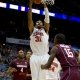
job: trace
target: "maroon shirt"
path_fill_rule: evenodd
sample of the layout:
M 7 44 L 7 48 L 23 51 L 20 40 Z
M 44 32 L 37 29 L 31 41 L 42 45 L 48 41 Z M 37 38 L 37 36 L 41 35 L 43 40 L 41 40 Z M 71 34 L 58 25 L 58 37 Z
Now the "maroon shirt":
M 16 68 L 17 72 L 13 72 L 13 80 L 26 80 L 27 68 L 28 70 L 29 65 L 27 61 L 25 60 L 20 61 L 17 59 L 13 60 L 10 64 L 10 67 Z
M 60 62 L 62 69 L 64 70 L 69 67 L 74 67 L 78 66 L 77 61 L 75 57 L 75 54 L 72 48 L 71 47 L 71 46 L 63 44 L 60 44 L 55 46 L 58 48 L 58 54 L 56 56 L 57 58 Z

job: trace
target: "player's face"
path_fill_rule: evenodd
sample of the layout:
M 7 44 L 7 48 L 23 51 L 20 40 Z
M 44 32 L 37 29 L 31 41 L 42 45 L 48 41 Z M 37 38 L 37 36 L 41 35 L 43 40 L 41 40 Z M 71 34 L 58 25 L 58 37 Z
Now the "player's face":
M 28 51 L 26 57 L 27 58 L 29 59 L 30 58 L 32 53 Z
M 25 58 L 24 57 L 24 51 L 22 50 L 20 50 L 18 54 L 18 57 L 21 59 Z
M 43 28 L 43 24 L 41 20 L 38 20 L 36 23 L 35 27 L 39 29 Z

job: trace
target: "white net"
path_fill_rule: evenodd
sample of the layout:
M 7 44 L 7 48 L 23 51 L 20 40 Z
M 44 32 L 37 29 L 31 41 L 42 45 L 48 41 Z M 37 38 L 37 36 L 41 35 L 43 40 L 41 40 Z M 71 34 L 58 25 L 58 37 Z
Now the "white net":
M 54 0 L 45 0 L 45 3 L 48 5 L 54 5 Z

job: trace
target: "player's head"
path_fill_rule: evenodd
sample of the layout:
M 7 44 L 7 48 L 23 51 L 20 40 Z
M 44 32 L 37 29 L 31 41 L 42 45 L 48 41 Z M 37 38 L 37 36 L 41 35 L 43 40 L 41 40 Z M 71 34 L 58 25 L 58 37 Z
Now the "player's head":
M 30 52 L 29 50 L 26 55 L 26 58 L 29 59 L 30 59 L 30 58 L 32 54 L 31 50 Z
M 25 57 L 24 52 L 23 50 L 19 50 L 18 53 L 18 57 L 19 59 L 23 59 Z
M 54 43 L 55 45 L 58 44 L 64 44 L 65 42 L 65 35 L 64 35 L 60 33 L 56 35 L 55 35 L 54 39 Z
M 43 22 L 41 20 L 37 20 L 39 21 L 36 21 L 35 27 L 39 29 L 43 28 Z

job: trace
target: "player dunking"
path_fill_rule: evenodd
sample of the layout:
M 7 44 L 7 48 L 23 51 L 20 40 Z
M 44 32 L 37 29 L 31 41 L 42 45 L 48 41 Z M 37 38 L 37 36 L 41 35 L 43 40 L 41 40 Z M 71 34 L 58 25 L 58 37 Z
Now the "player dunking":
M 49 52 L 49 42 L 48 44 L 49 34 L 48 36 L 49 26 L 50 21 L 49 18 L 49 14 L 48 9 L 45 3 L 43 3 L 45 13 L 44 26 L 43 25 L 42 21 L 40 20 L 37 21 L 35 26 L 32 24 L 34 24 L 32 18 L 32 8 L 33 0 L 29 0 L 29 7 L 30 9 L 28 15 L 28 25 L 31 36 L 30 37 L 30 46 L 33 54 L 32 55 L 30 59 L 30 66 L 31 70 L 32 80 L 45 80 L 46 78 L 46 70 L 42 70 L 41 68 L 41 64 L 45 64 L 47 61 L 49 57 L 48 50 Z
M 54 43 L 55 45 L 52 49 L 51 51 L 51 55 L 48 61 L 45 65 L 41 65 L 41 68 L 44 69 L 48 69 L 52 63 L 54 59 L 54 57 L 58 57 L 57 58 L 59 61 L 61 65 L 63 72 L 62 76 L 61 74 L 61 79 L 59 80 L 80 80 L 80 73 L 76 58 L 75 57 L 75 53 L 70 45 L 66 45 L 65 42 L 65 36 L 62 34 L 57 34 L 54 39 Z

